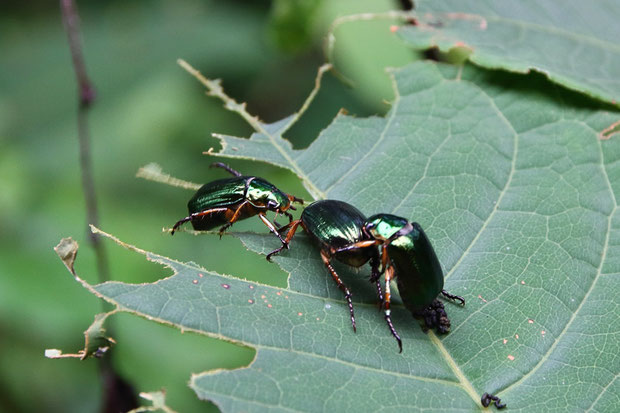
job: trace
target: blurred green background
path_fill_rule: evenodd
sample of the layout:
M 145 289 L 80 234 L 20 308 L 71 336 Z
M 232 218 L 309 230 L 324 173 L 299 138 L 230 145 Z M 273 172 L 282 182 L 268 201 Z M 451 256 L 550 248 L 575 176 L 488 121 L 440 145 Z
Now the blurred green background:
M 135 178 L 137 168 L 153 161 L 175 177 L 201 183 L 227 175 L 221 170 L 208 170 L 208 164 L 222 159 L 244 173 L 263 176 L 287 192 L 310 199 L 293 173 L 269 165 L 207 157 L 201 152 L 220 145 L 210 134 L 214 132 L 247 137 L 252 132 L 240 117 L 224 110 L 218 100 L 206 97 L 202 86 L 175 64 L 182 57 L 211 78 L 221 78 L 228 94 L 248 104 L 248 110 L 266 121 L 274 121 L 297 111 L 314 85 L 317 68 L 324 62 L 322 43 L 329 25 L 339 15 L 397 9 L 401 3 L 389 0 L 287 1 L 166 1 L 146 0 L 139 2 L 107 1 L 79 1 L 83 48 L 89 74 L 99 94 L 90 114 L 92 152 L 101 228 L 124 241 L 179 260 L 192 261 L 218 272 L 284 287 L 287 275 L 261 257 L 246 251 L 234 237 L 177 235 L 173 238 L 160 230 L 186 215 L 186 203 L 192 192 Z M 47 347 L 74 353 L 83 347 L 83 332 L 102 309 L 101 302 L 76 283 L 52 250 L 62 237 L 71 236 L 81 244 L 76 270 L 88 282 L 97 283 L 94 255 L 87 243 L 84 202 L 80 180 L 76 124 L 76 84 L 57 2 L 33 1 L 0 5 L 0 285 L 0 412 L 98 412 L 102 395 L 96 360 L 46 360 L 42 354 Z M 180 331 L 123 313 L 110 319 L 116 341 L 113 361 L 117 370 L 141 392 L 166 388 L 168 405 L 180 412 L 218 410 L 213 406 L 198 400 L 187 384 L 191 373 L 216 368 L 233 368 L 247 365 L 255 355 L 252 349 Z M 359 117 L 386 113 L 392 94 L 384 66 L 401 66 L 418 57 L 388 30 L 393 21 L 349 23 L 336 31 L 336 61 L 338 69 L 356 83 L 351 89 L 328 73 L 315 103 L 287 136 L 296 148 L 306 147 L 342 108 Z M 169 274 L 167 270 L 106 241 L 112 279 L 135 283 L 152 282 Z M 234 230 L 266 231 L 258 219 L 236 223 Z

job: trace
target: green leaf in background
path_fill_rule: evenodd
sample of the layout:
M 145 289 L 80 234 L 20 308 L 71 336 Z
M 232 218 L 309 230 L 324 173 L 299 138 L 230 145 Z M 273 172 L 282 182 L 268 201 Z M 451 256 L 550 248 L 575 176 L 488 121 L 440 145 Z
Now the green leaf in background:
M 614 104 L 620 103 L 620 25 L 617 18 L 620 13 L 620 3 L 615 0 L 603 0 L 592 2 L 576 0 L 561 1 L 545 0 L 531 0 L 514 2 L 485 0 L 459 0 L 435 1 L 421 0 L 416 2 L 416 15 L 420 17 L 418 26 L 408 26 L 400 30 L 402 37 L 417 48 L 439 47 L 443 52 L 457 46 L 464 46 L 471 50 L 470 60 L 478 65 L 489 68 L 499 68 L 525 74 L 532 69 L 546 74 L 550 79 L 567 87 Z
M 321 6 L 322 0 L 276 0 L 272 2 L 271 11 L 271 22 L 269 26 L 269 35 L 277 46 L 282 50 L 289 53 L 294 53 L 302 51 L 309 48 L 314 40 L 313 26 L 315 25 L 316 15 Z
M 288 288 L 276 288 L 213 273 L 190 263 L 183 263 L 125 245 L 174 270 L 173 276 L 150 284 L 106 283 L 86 288 L 123 309 L 167 324 L 256 347 L 256 359 L 245 369 L 196 374 L 190 384 L 201 398 L 212 400 L 224 411 L 259 410 L 286 411 L 367 411 L 384 409 L 479 410 L 482 392 L 497 393 L 512 411 L 614 410 L 618 406 L 620 359 L 620 301 L 617 291 L 620 268 L 620 219 L 616 202 L 620 193 L 620 143 L 614 136 L 603 141 L 601 133 L 619 119 L 620 115 L 580 95 L 550 85 L 541 75 L 519 76 L 420 62 L 393 72 L 397 98 L 387 116 L 361 119 L 340 115 L 306 150 L 293 150 L 281 135 L 290 125 L 291 117 L 273 125 L 259 124 L 250 140 L 221 135 L 224 156 L 262 160 L 291 169 L 300 176 L 314 197 L 343 199 L 357 206 L 365 213 L 391 212 L 420 222 L 427 231 L 446 271 L 446 289 L 467 299 L 466 307 L 447 304 L 453 327 L 449 335 L 424 334 L 403 306 L 395 305 L 393 321 L 403 339 L 404 351 L 400 354 L 378 311 L 366 269 L 357 273 L 338 267 L 354 294 L 358 332 L 353 334 L 342 295 L 321 263 L 318 253 L 302 233 L 292 241 L 291 248 L 273 259 L 290 275 Z M 262 254 L 278 246 L 270 234 L 237 234 L 249 249 Z

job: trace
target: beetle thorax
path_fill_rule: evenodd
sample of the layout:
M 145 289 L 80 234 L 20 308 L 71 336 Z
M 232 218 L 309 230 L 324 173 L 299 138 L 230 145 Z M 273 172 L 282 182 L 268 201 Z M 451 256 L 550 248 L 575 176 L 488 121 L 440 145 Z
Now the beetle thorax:
M 389 239 L 402 229 L 408 225 L 408 221 L 403 218 L 388 214 L 378 214 L 369 218 L 367 222 L 367 227 L 372 237 L 384 241 Z
M 254 206 L 260 208 L 264 208 L 272 210 L 286 211 L 290 205 L 290 201 L 287 195 L 263 179 L 256 178 L 248 182 L 246 195 L 246 199 Z

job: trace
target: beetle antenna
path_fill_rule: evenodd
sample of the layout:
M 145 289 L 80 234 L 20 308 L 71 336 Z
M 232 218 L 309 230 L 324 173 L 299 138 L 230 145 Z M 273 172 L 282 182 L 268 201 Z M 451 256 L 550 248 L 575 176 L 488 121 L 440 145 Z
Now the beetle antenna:
M 213 163 L 208 167 L 212 168 L 217 167 L 217 168 L 221 168 L 225 170 L 233 175 L 237 177 L 241 177 L 242 175 L 241 173 L 233 169 L 227 165 L 221 162 L 215 162 L 217 163 Z

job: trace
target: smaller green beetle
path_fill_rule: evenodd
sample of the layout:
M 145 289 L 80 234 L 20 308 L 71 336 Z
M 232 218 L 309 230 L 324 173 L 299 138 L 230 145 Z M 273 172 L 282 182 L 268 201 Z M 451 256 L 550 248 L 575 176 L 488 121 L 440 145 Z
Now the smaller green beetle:
M 439 333 L 447 333 L 450 328 L 450 323 L 442 303 L 436 298 L 440 293 L 447 298 L 460 301 L 463 306 L 466 301 L 461 297 L 449 293 L 443 289 L 444 278 L 440 263 L 430 241 L 419 224 L 391 214 L 376 214 L 368 219 L 363 231 L 369 236 L 381 243 L 381 257 L 383 268 L 385 272 L 385 292 L 384 309 L 387 317 L 390 312 L 390 283 L 394 278 L 397 283 L 399 293 L 406 308 L 415 316 L 423 317 L 427 328 L 436 328 Z
M 292 205 L 293 201 L 303 205 L 303 200 L 283 192 L 272 184 L 262 178 L 251 176 L 245 176 L 225 164 L 218 162 L 210 166 L 225 169 L 235 177 L 212 181 L 202 186 L 190 200 L 188 204 L 189 215 L 174 224 L 171 232 L 172 236 L 181 224 L 189 221 L 195 230 L 209 230 L 220 226 L 219 231 L 220 236 L 237 221 L 258 215 L 262 222 L 282 241 L 282 248 L 288 248 L 288 244 L 279 233 L 277 229 L 278 225 L 274 218 L 273 223 L 266 218 L 265 213 L 270 211 L 287 216 L 292 223 L 292 216 L 287 210 L 296 210 Z M 271 256 L 267 256 L 268 261 Z
M 362 231 L 367 218 L 355 207 L 345 202 L 334 200 L 320 200 L 311 204 L 304 209 L 299 220 L 293 221 L 279 230 L 280 232 L 288 230 L 285 241 L 281 247 L 273 251 L 268 255 L 268 259 L 275 254 L 279 253 L 292 239 L 300 224 L 309 236 L 320 249 L 321 258 L 338 287 L 344 294 L 349 308 L 351 321 L 354 331 L 356 331 L 356 324 L 350 290 L 341 280 L 331 263 L 334 258 L 352 267 L 360 267 L 370 261 L 372 270 L 370 281 L 376 283 L 380 299 L 382 299 L 380 284 L 378 280 L 381 275 L 378 271 L 379 261 L 378 249 L 375 245 L 375 241 L 369 239 Z M 391 326 L 393 333 L 400 343 L 400 339 Z M 350 248 L 351 245 L 358 245 L 358 248 Z M 390 326 L 392 321 L 387 319 Z

